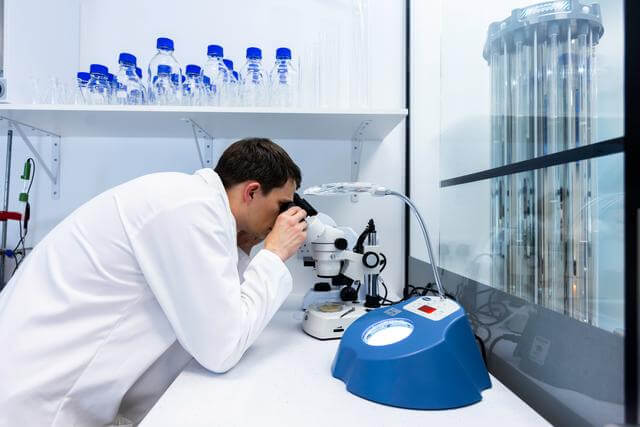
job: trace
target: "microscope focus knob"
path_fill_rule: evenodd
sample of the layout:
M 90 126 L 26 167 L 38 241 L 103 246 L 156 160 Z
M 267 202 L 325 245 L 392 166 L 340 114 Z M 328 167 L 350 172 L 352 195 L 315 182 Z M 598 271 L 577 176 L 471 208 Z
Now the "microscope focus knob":
M 380 261 L 378 254 L 374 252 L 366 252 L 363 256 L 362 261 L 365 266 L 369 268 L 372 268 L 377 267 Z
M 314 291 L 321 292 L 327 292 L 331 290 L 331 287 L 329 283 L 327 282 L 316 282 L 314 286 Z
M 334 245 L 337 249 L 342 250 L 343 250 L 347 249 L 348 245 L 348 243 L 346 239 L 344 238 L 338 238 L 334 241 Z

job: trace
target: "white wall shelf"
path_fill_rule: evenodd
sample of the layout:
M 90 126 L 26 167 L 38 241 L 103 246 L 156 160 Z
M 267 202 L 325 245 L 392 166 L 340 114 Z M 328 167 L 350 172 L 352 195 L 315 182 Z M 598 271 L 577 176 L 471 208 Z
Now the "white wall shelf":
M 57 134 L 63 137 L 191 137 L 191 127 L 185 121 L 194 121 L 215 138 L 236 138 L 248 136 L 257 136 L 273 138 L 308 139 L 337 139 L 352 140 L 361 127 L 362 123 L 369 122 L 359 139 L 365 140 L 382 140 L 407 116 L 407 109 L 383 110 L 343 110 L 201 107 L 173 106 L 122 106 L 108 105 L 100 106 L 70 105 L 0 104 L 0 116 Z

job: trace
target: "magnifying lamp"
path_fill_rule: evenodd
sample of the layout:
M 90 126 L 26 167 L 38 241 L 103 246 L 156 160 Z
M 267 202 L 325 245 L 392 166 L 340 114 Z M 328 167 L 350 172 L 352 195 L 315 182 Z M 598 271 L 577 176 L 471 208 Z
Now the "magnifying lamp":
M 310 187 L 304 191 L 304 195 L 323 196 L 334 196 L 359 194 L 368 194 L 375 197 L 390 196 L 395 196 L 403 200 L 411 209 L 415 216 L 422 231 L 436 283 L 439 296 L 444 300 L 445 294 L 437 267 L 433 251 L 429 234 L 424 219 L 414 203 L 414 202 L 403 194 L 371 183 L 363 182 L 339 182 L 337 183 L 328 183 L 317 186 Z

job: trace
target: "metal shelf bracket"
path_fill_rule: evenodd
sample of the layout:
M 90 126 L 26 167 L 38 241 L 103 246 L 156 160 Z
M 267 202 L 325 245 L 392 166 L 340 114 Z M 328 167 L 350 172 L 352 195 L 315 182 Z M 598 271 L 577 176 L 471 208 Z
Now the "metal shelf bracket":
M 350 177 L 352 182 L 358 181 L 362 147 L 365 132 L 372 120 L 366 120 L 361 122 L 351 139 L 351 175 Z M 351 203 L 358 203 L 358 194 L 351 194 Z
M 61 157 L 60 153 L 61 141 L 61 136 L 45 130 L 37 128 L 21 122 L 2 116 L 0 116 L 0 121 L 5 120 L 9 123 L 9 128 L 15 130 L 23 141 L 27 146 L 37 161 L 39 166 L 52 182 L 51 193 L 52 199 L 57 200 L 60 196 L 60 165 Z M 24 128 L 28 129 L 40 137 L 46 137 L 51 145 L 50 163 L 45 162 L 44 158 L 35 147 L 31 140 L 26 134 Z
M 214 138 L 204 129 L 200 125 L 190 118 L 182 118 L 186 123 L 191 125 L 193 133 L 194 141 L 196 145 L 197 151 L 202 167 L 213 167 L 213 142 Z

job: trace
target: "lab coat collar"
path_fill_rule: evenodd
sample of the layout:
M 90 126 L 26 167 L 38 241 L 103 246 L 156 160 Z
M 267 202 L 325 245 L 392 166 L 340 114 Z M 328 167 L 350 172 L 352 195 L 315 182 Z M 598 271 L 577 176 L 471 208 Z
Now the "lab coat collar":
M 237 224 L 236 220 L 231 211 L 228 196 L 225 189 L 223 184 L 219 176 L 213 169 L 209 168 L 204 168 L 199 170 L 194 173 L 201 177 L 204 181 L 218 192 L 223 200 L 229 217 L 233 219 L 233 224 L 235 228 L 234 233 L 235 236 L 237 228 Z

